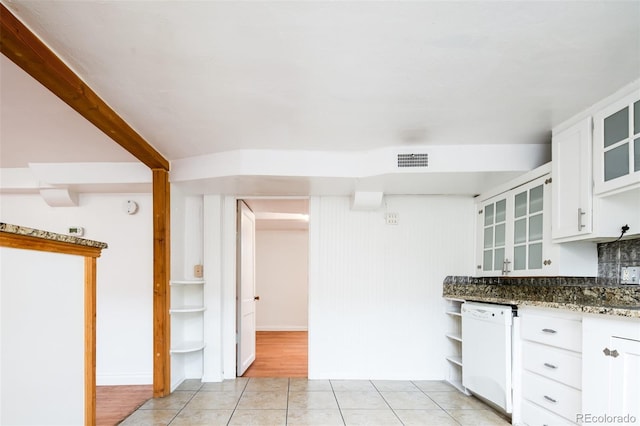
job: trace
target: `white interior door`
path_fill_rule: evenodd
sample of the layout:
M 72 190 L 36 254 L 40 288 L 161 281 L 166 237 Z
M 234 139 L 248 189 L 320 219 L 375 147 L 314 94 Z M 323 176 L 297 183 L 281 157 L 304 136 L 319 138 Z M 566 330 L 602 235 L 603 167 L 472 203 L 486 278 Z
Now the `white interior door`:
M 255 304 L 255 215 L 243 201 L 238 201 L 238 208 L 238 269 L 238 277 L 237 298 L 238 304 L 237 331 L 238 335 L 237 342 L 237 376 L 242 376 L 249 366 L 255 361 L 256 353 L 256 327 Z

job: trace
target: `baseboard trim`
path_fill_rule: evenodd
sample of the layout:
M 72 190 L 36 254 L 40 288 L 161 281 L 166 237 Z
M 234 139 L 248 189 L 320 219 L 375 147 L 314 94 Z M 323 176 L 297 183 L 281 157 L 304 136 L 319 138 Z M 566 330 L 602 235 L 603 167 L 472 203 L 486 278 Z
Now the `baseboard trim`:
M 96 386 L 107 386 L 130 385 L 148 385 L 153 384 L 153 378 L 152 374 L 144 374 L 142 373 L 138 374 L 96 374 Z
M 308 331 L 308 327 L 306 326 L 258 326 L 260 327 L 256 327 L 256 331 Z

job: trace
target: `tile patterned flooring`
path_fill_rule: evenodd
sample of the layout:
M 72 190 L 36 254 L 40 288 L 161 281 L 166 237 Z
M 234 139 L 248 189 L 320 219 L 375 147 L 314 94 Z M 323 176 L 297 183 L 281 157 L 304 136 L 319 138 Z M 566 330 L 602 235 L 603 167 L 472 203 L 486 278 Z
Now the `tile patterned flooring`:
M 121 423 L 122 426 L 141 425 L 260 425 L 275 426 L 316 425 L 321 426 L 350 425 L 510 425 L 509 421 L 475 398 L 465 396 L 445 382 L 435 381 L 315 380 L 294 378 L 240 378 L 219 383 L 202 383 L 198 380 L 187 380 L 167 398 L 151 399 Z

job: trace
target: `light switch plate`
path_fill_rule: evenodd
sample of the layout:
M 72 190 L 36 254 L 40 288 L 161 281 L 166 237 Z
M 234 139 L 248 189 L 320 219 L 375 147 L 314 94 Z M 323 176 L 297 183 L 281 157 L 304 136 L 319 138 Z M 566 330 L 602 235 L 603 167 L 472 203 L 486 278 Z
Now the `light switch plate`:
M 621 267 L 621 284 L 640 284 L 640 267 Z
M 199 264 L 194 266 L 194 276 L 197 278 L 202 278 L 203 276 L 203 265 L 202 265 Z

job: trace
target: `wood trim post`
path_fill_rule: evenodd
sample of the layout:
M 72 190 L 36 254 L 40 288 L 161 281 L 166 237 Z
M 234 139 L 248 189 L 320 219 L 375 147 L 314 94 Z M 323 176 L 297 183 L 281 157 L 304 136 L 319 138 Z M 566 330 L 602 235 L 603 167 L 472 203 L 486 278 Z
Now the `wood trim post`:
M 85 426 L 95 426 L 96 418 L 96 294 L 97 272 L 97 262 L 95 257 L 84 257 L 84 295 L 85 329 L 85 381 Z
M 153 222 L 154 244 L 154 295 L 153 300 L 154 334 L 154 342 L 153 393 L 154 397 L 163 397 L 170 394 L 171 390 L 170 363 L 170 292 L 169 280 L 170 276 L 170 188 L 167 171 L 162 169 L 153 169 Z

